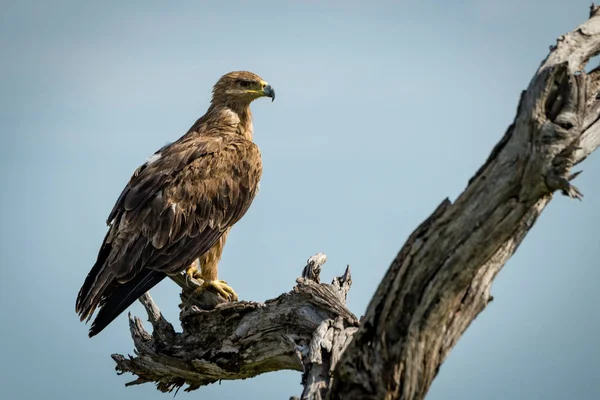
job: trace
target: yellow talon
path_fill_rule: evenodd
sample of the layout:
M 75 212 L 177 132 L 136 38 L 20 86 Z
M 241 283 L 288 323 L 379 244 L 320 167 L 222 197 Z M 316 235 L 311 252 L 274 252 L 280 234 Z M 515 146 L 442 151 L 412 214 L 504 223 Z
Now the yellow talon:
M 195 260 L 186 270 L 186 277 L 191 278 L 198 279 L 202 279 L 201 273 L 199 268 L 198 267 L 198 260 Z
M 223 280 L 213 280 L 209 281 L 205 281 L 200 288 L 196 289 L 195 294 L 198 295 L 207 290 L 211 290 L 215 291 L 218 295 L 226 300 L 231 301 L 237 301 L 238 297 L 234 290 Z

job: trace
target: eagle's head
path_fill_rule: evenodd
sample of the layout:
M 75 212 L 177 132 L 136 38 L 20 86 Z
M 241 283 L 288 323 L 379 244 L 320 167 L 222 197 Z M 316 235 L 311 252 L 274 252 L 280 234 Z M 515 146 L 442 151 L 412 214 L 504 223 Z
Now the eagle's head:
M 230 106 L 233 105 L 244 106 L 248 106 L 252 101 L 261 97 L 270 97 L 273 101 L 275 98 L 275 91 L 269 84 L 257 75 L 251 72 L 245 71 L 235 71 L 226 74 L 220 78 L 213 88 L 213 93 L 212 104 L 217 103 Z

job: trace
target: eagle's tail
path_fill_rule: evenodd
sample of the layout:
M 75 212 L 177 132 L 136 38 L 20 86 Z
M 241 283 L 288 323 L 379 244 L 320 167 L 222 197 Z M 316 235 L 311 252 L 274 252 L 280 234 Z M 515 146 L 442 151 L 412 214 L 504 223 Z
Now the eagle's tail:
M 106 243 L 107 234 L 98 254 L 96 262 L 88 274 L 78 294 L 76 302 L 75 310 L 82 321 L 87 318 L 89 320 L 100 300 L 100 296 L 105 287 L 110 284 L 112 280 L 112 276 L 103 271 L 104 264 L 111 252 L 112 247 L 110 243 Z
M 167 276 L 164 273 L 143 268 L 133 279 L 125 283 L 118 283 L 111 271 L 105 264 L 112 251 L 112 243 L 107 243 L 108 231 L 98 255 L 96 262 L 87 276 L 78 294 L 75 309 L 81 320 L 90 320 L 95 310 L 100 309 L 90 329 L 89 336 L 91 337 L 97 334 L 116 318 L 139 297 Z
M 109 289 L 100 304 L 100 310 L 92 324 L 89 333 L 89 337 L 93 337 L 100 332 L 141 296 L 154 286 L 164 279 L 167 275 L 162 272 L 154 270 L 144 269 L 130 281 Z

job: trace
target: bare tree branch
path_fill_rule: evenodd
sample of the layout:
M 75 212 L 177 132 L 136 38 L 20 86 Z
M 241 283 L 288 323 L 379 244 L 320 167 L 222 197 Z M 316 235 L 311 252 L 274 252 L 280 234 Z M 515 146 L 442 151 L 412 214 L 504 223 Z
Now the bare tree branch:
M 264 303 L 244 302 L 219 304 L 218 298 L 199 299 L 192 293 L 197 283 L 185 281 L 180 275 L 172 278 L 183 287 L 181 319 L 183 333 L 176 333 L 147 294 L 141 298 L 153 327 L 153 336 L 145 331 L 139 318 L 130 318 L 130 327 L 136 350 L 136 357 L 113 356 L 119 372 L 131 372 L 138 377 L 132 384 L 155 382 L 160 390 L 169 391 L 187 384 L 189 390 L 223 379 L 243 379 L 274 370 L 289 369 L 302 371 L 303 399 L 391 399 L 418 400 L 424 398 L 442 363 L 469 325 L 491 300 L 490 290 L 494 277 L 516 250 L 556 191 L 576 199 L 582 199 L 582 193 L 570 183 L 579 173 L 570 170 L 600 146 L 600 68 L 587 73 L 583 69 L 588 60 L 600 52 L 600 19 L 598 7 L 592 5 L 590 19 L 571 32 L 560 37 L 521 96 L 514 121 L 460 196 L 452 203 L 447 199 L 413 232 L 396 257 L 378 288 L 360 324 L 344 303 L 352 281 L 349 269 L 329 285 L 320 283 L 320 270 L 327 257 L 321 254 L 311 257 L 292 291 Z
M 522 95 L 515 119 L 484 165 L 471 180 L 467 188 L 453 204 L 446 198 L 437 209 L 411 236 L 394 260 L 371 302 L 358 330 L 335 370 L 329 399 L 397 399 L 414 400 L 424 398 L 440 366 L 465 330 L 491 299 L 490 290 L 494 277 L 516 250 L 531 227 L 557 190 L 574 198 L 582 198 L 580 191 L 570 184 L 572 166 L 580 162 L 600 145 L 598 89 L 600 85 L 599 70 L 587 74 L 582 69 L 587 61 L 600 52 L 600 20 L 597 7 L 593 6 L 589 20 L 571 32 L 560 37 Z
M 189 296 L 181 295 L 184 301 L 180 317 L 184 333 L 175 333 L 171 325 L 162 316 L 159 309 L 148 294 L 141 297 L 140 301 L 146 309 L 153 328 L 153 336 L 146 332 L 140 319 L 130 317 L 130 328 L 136 351 L 136 357 L 113 354 L 119 372 L 131 372 L 139 377 L 128 385 L 155 381 L 160 391 L 170 391 L 187 384 L 189 391 L 220 380 L 249 378 L 265 372 L 287 369 L 302 371 L 307 396 L 324 396 L 334 364 L 339 358 L 358 326 L 358 319 L 345 307 L 345 297 L 351 282 L 349 269 L 330 285 L 318 283 L 320 270 L 327 257 L 321 253 L 310 258 L 305 269 L 305 277 L 299 277 L 293 290 L 265 303 L 243 302 L 220 304 L 211 310 L 203 310 L 188 301 Z

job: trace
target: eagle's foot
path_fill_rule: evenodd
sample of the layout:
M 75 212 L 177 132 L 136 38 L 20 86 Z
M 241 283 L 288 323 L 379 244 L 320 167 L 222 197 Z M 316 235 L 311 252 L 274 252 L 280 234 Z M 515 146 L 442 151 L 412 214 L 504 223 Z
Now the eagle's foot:
M 199 295 L 206 290 L 211 290 L 217 293 L 221 297 L 228 301 L 237 301 L 238 297 L 234 290 L 223 280 L 208 280 L 203 283 L 201 287 L 195 290 L 195 295 Z
M 196 262 L 194 262 L 186 269 L 185 274 L 187 279 L 202 279 L 201 271 L 199 269 Z

